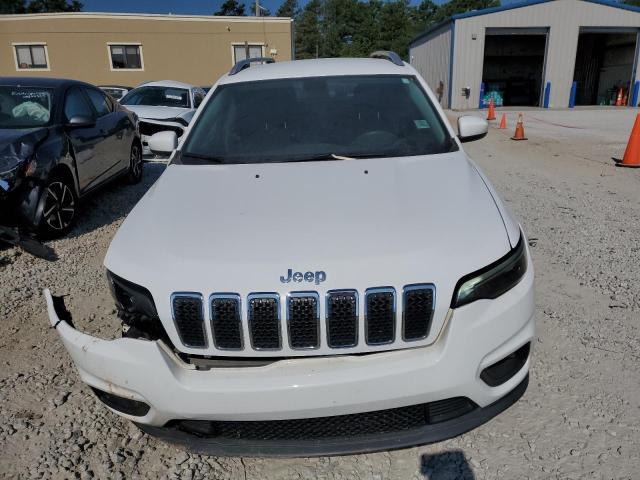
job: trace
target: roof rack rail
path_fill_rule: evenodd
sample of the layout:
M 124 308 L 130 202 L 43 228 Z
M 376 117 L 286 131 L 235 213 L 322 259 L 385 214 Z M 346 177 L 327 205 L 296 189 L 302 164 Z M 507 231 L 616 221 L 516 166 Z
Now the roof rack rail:
M 250 67 L 252 63 L 256 63 L 260 62 L 261 63 L 268 64 L 275 63 L 274 59 L 270 57 L 257 57 L 253 58 L 249 58 L 236 62 L 230 71 L 229 70 L 229 75 L 234 75 L 245 69 Z
M 381 51 L 376 51 L 370 54 L 370 58 L 383 59 L 390 61 L 394 64 L 398 66 L 404 66 L 404 63 L 401 58 L 398 54 L 392 51 L 387 51 L 379 50 Z

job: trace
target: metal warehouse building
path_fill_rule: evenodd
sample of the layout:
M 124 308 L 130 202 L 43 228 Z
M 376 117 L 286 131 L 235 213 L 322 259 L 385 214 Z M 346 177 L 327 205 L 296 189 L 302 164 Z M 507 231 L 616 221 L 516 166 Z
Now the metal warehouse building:
M 410 46 L 410 61 L 440 98 L 444 108 L 465 109 L 484 107 L 491 97 L 497 105 L 512 106 L 571 107 L 575 105 L 638 105 L 640 82 L 639 61 L 640 8 L 604 0 L 531 0 L 499 7 L 459 14 L 433 27 L 413 40 Z

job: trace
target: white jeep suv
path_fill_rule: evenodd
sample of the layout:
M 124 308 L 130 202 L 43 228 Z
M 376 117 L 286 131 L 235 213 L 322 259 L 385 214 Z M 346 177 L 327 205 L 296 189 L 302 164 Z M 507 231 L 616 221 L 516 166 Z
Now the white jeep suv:
M 61 297 L 45 292 L 50 318 L 77 367 L 82 379 L 111 410 L 135 422 L 143 430 L 201 453 L 235 455 L 319 455 L 382 450 L 438 441 L 473 429 L 512 405 L 526 391 L 534 324 L 534 276 L 525 236 L 483 174 L 462 150 L 462 142 L 487 134 L 487 122 L 476 117 L 461 117 L 457 137 L 423 78 L 391 52 L 379 52 L 370 59 L 329 59 L 257 64 L 253 59 L 239 63 L 213 86 L 178 145 L 174 132 L 157 133 L 148 143 L 156 152 L 173 152 L 166 171 L 127 217 L 111 244 L 105 260 L 107 275 L 123 326 L 123 338 L 105 341 L 75 330 Z

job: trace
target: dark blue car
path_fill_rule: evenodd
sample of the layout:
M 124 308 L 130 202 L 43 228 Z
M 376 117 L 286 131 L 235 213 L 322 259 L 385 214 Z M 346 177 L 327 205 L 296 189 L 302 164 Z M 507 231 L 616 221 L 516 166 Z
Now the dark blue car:
M 140 182 L 142 175 L 142 152 L 136 124 L 136 116 L 95 86 L 82 82 L 62 79 L 15 77 L 0 77 L 0 222 L 16 224 L 46 238 L 60 236 L 69 231 L 77 217 L 79 200 L 95 189 L 120 176 L 132 183 Z

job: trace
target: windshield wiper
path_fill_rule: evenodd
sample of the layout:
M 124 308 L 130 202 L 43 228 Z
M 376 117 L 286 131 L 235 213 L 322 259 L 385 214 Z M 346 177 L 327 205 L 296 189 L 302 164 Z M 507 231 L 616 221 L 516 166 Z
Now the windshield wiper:
M 287 161 L 296 162 L 322 161 L 325 160 L 354 160 L 379 157 L 382 155 L 376 154 L 352 155 L 340 155 L 332 153 L 325 153 L 306 157 L 298 158 L 294 158 Z
M 221 164 L 225 163 L 225 159 L 221 157 L 216 157 L 207 155 L 183 152 L 181 156 L 194 158 L 200 160 L 204 160 L 208 162 L 213 163 Z

